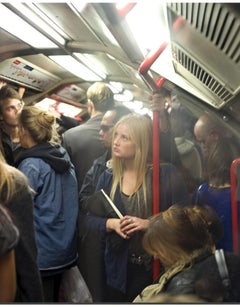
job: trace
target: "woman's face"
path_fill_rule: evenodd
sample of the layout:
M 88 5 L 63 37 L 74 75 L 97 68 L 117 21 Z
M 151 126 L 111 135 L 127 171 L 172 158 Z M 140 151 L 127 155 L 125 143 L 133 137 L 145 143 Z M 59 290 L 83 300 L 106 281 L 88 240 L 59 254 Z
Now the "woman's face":
M 136 151 L 136 146 L 132 140 L 130 138 L 128 128 L 125 124 L 119 124 L 113 136 L 113 154 L 117 157 L 124 159 L 134 159 Z

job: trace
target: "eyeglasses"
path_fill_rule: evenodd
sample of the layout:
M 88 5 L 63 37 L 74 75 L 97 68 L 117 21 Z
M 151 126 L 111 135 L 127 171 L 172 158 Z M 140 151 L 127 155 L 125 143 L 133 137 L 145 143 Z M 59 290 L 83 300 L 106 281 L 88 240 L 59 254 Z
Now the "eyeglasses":
M 104 131 L 102 132 L 107 132 L 115 125 L 101 125 L 100 128 L 100 130 Z

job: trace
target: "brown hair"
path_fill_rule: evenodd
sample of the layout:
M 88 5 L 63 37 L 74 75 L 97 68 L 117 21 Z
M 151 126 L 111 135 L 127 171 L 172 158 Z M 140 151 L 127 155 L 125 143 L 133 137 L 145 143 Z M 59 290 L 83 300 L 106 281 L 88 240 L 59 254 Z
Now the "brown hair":
M 177 205 L 173 205 L 169 209 L 158 214 L 152 217 L 150 220 L 149 226 L 143 238 L 143 246 L 148 253 L 153 256 L 158 257 L 163 264 L 165 268 L 171 267 L 171 266 L 180 261 L 186 263 L 192 259 L 195 252 L 197 257 L 200 253 L 211 252 L 212 246 L 212 238 L 208 230 L 206 221 L 199 217 L 195 210 L 190 207 L 181 207 Z
M 38 107 L 32 106 L 25 106 L 19 115 L 19 128 L 23 127 L 24 129 L 28 130 L 33 140 L 39 144 L 40 143 L 45 143 L 51 141 L 56 136 L 57 132 L 56 133 L 55 117 L 48 112 L 40 109 Z

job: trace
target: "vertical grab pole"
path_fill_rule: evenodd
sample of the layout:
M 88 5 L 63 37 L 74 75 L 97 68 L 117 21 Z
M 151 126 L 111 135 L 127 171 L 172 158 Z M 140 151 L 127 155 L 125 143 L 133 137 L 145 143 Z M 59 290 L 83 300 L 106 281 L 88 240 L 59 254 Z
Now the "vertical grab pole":
M 160 209 L 160 194 L 159 190 L 160 190 L 159 167 L 160 163 L 159 158 L 160 144 L 159 121 L 159 114 L 158 110 L 153 112 L 152 131 L 152 137 L 153 171 L 153 184 L 152 188 L 153 198 L 153 206 L 152 211 L 154 215 L 158 213 Z M 146 83 L 152 88 L 153 92 L 157 92 L 158 88 L 154 81 L 148 74 L 145 74 L 142 76 Z M 160 270 L 160 264 L 158 260 L 154 260 L 153 265 L 153 281 L 154 279 L 155 281 L 159 274 Z M 161 82 L 159 82 L 159 87 L 161 87 L 165 80 L 164 78 L 161 78 Z
M 237 191 L 237 180 L 236 175 L 237 165 L 240 164 L 240 158 L 237 158 L 232 162 L 230 170 L 231 191 L 231 204 L 232 224 L 232 233 L 233 247 L 233 251 L 234 253 L 238 253 L 239 251 L 238 224 L 238 210 Z
M 159 147 L 160 142 L 159 125 L 159 112 L 154 110 L 153 115 L 153 174 L 153 214 L 157 214 L 160 210 L 160 193 L 159 166 Z M 164 51 L 168 45 L 168 42 L 163 42 L 161 46 L 159 47 L 157 51 L 147 56 L 140 66 L 139 68 L 139 72 L 144 80 L 148 86 L 152 89 L 153 93 L 157 91 L 164 83 L 165 79 L 160 77 L 156 82 L 153 79 L 148 73 L 148 71 L 152 65 L 160 55 Z M 153 266 L 153 279 L 155 280 L 159 274 L 159 270 L 160 266 L 159 261 L 154 261 Z M 183 21 L 183 17 L 179 16 L 175 21 L 173 25 L 173 30 L 175 31 L 179 28 Z

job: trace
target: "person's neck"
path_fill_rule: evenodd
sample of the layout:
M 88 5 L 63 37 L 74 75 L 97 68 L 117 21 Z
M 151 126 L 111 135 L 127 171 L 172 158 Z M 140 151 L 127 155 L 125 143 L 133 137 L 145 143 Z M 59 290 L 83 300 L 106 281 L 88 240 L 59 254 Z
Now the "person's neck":
M 135 169 L 134 160 L 130 159 L 128 159 L 124 161 L 124 170 L 130 172 L 135 172 Z
M 13 126 L 3 125 L 3 129 L 10 137 L 12 141 L 13 142 L 17 142 L 15 143 L 19 142 L 19 133 L 18 128 L 17 126 Z
M 98 115 L 101 115 L 103 113 L 99 111 L 92 111 L 90 118 L 91 117 L 92 118 Z

